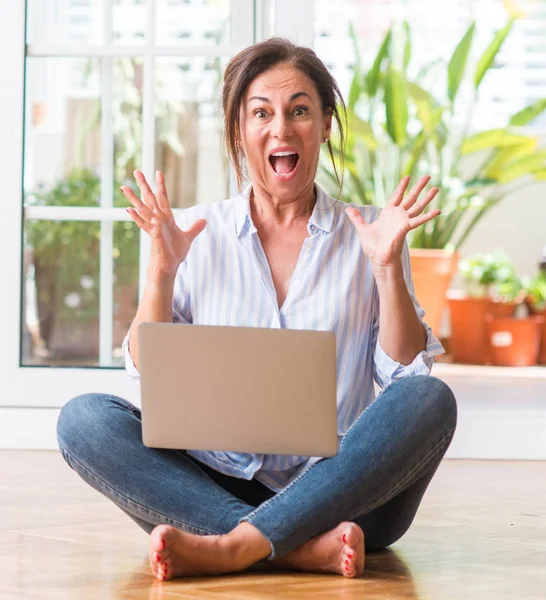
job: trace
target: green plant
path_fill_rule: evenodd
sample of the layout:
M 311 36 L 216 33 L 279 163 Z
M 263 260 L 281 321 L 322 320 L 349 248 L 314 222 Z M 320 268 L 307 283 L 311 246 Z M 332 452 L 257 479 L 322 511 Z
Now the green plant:
M 47 346 L 55 325 L 59 320 L 73 324 L 87 322 L 98 317 L 99 305 L 99 264 L 101 224 L 95 221 L 72 221 L 28 220 L 25 229 L 26 243 L 32 250 L 37 293 L 38 316 L 40 323 L 40 333 Z M 67 176 L 46 189 L 40 188 L 25 198 L 28 206 L 100 206 L 100 177 L 89 169 L 73 169 Z M 118 221 L 113 223 L 113 242 L 114 272 L 116 276 L 115 289 L 131 284 L 138 280 L 139 237 L 137 228 L 132 222 Z M 114 200 L 114 207 L 126 206 L 125 198 L 116 193 Z M 133 180 L 115 181 L 115 191 L 122 184 L 130 186 L 137 191 Z M 77 303 L 72 303 L 66 299 L 76 293 Z
M 527 302 L 533 312 L 541 312 L 546 310 L 546 273 L 541 271 L 532 277 L 525 277 L 523 280 L 524 288 L 527 294 Z
M 499 301 L 510 302 L 517 301 L 522 298 L 523 284 L 521 279 L 516 274 L 514 265 L 505 253 L 499 250 L 489 253 L 475 253 L 459 261 L 459 269 L 467 295 L 473 297 L 489 298 Z
M 546 180 L 546 150 L 537 150 L 539 138 L 525 134 L 523 127 L 546 109 L 546 99 L 540 100 L 513 115 L 506 127 L 469 134 L 474 106 L 477 102 L 479 88 L 516 20 L 513 16 L 495 35 L 476 63 L 471 66 L 469 58 L 476 27 L 473 22 L 457 45 L 448 63 L 436 62 L 422 66 L 415 77 L 410 77 L 412 46 L 408 23 L 397 24 L 388 30 L 371 66 L 365 70 L 352 25 L 350 31 L 357 58 L 347 102 L 348 130 L 344 182 L 341 197 L 344 201 L 383 206 L 403 175 L 410 175 L 414 180 L 423 175 L 431 175 L 430 186 L 437 186 L 440 190 L 430 208 L 440 208 L 441 215 L 412 232 L 410 243 L 411 247 L 457 250 L 481 219 L 506 196 L 536 181 Z M 339 195 L 339 187 L 332 167 L 323 148 L 321 175 L 323 183 L 333 195 Z M 468 85 L 474 90 L 470 107 L 460 107 L 462 85 Z M 439 86 L 430 78 L 442 76 L 445 82 L 443 97 L 435 93 Z M 339 139 L 334 135 L 331 139 L 335 157 L 341 158 Z M 469 174 L 468 162 L 471 157 L 475 166 Z M 463 114 L 468 115 L 464 124 L 459 123 Z

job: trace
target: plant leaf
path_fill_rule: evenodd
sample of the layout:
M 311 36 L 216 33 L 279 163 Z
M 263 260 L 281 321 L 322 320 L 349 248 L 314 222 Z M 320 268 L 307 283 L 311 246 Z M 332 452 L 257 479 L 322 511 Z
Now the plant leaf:
M 526 142 L 519 145 L 510 146 L 497 151 L 495 156 L 488 164 L 484 174 L 486 178 L 490 178 L 498 180 L 504 169 L 508 168 L 516 159 L 528 156 L 535 152 L 538 142 L 538 138 L 529 138 Z
M 479 60 L 475 71 L 474 80 L 475 89 L 478 89 L 486 73 L 493 63 L 496 56 L 512 27 L 516 17 L 511 17 L 505 27 L 498 31 L 489 45 Z
M 408 98 L 407 83 L 402 73 L 390 65 L 386 74 L 384 84 L 385 94 L 386 126 L 387 130 L 392 140 L 399 146 L 404 145 L 407 139 L 408 107 Z
M 467 154 L 478 151 L 491 148 L 497 148 L 518 145 L 526 142 L 530 136 L 515 134 L 506 129 L 499 128 L 479 132 L 465 139 L 462 145 L 462 154 Z
M 381 66 L 385 58 L 388 56 L 392 34 L 392 28 L 389 28 L 385 36 L 377 54 L 371 69 L 368 72 L 366 76 L 366 83 L 368 95 L 372 98 L 376 94 L 379 86 Z
M 361 94 L 362 88 L 362 77 L 359 68 L 355 66 L 355 71 L 352 78 L 348 98 L 348 109 L 353 110 Z
M 512 116 L 509 121 L 510 125 L 521 126 L 525 125 L 534 119 L 546 109 L 546 97 L 526 107 Z
M 363 70 L 362 69 L 362 62 L 357 38 L 355 30 L 352 22 L 349 22 L 349 36 L 352 42 L 354 50 L 356 63 L 355 64 L 359 71 Z
M 411 37 L 410 27 L 408 21 L 404 20 L 403 25 L 405 33 L 404 57 L 403 59 L 404 71 L 406 71 L 410 61 L 412 52 Z
M 378 143 L 374 136 L 372 127 L 371 127 L 370 123 L 359 118 L 351 109 L 347 111 L 348 124 L 352 133 L 358 134 L 361 139 L 363 139 L 368 149 L 373 151 L 378 147 Z
M 546 150 L 542 150 L 531 155 L 523 158 L 514 162 L 502 172 L 498 179 L 499 183 L 504 184 L 512 181 L 527 175 L 533 175 L 538 172 L 546 171 Z
M 448 80 L 448 97 L 451 102 L 454 101 L 464 74 L 468 57 L 475 31 L 475 22 L 473 22 L 468 29 L 456 47 L 450 60 L 448 66 L 447 76 Z
M 426 135 L 430 135 L 439 123 L 443 111 L 443 107 L 436 107 L 436 103 L 431 94 L 413 82 L 408 82 L 407 84 L 409 93 L 415 103 L 418 117 L 423 125 L 423 129 Z
M 348 98 L 348 107 L 353 109 L 360 96 L 363 84 L 362 77 L 362 62 L 356 34 L 352 22 L 349 22 L 349 36 L 352 42 L 355 56 L 355 67 Z

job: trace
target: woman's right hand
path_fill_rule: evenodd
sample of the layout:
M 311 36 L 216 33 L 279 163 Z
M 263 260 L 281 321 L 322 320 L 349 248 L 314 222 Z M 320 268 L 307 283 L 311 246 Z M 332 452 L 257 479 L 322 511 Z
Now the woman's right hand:
M 157 197 L 153 193 L 142 172 L 137 170 L 134 174 L 142 196 L 142 200 L 137 197 L 128 186 L 121 186 L 120 190 L 135 208 L 126 208 L 134 222 L 151 237 L 151 252 L 149 268 L 156 277 L 174 277 L 181 263 L 185 260 L 193 241 L 206 227 L 207 221 L 203 219 L 196 220 L 187 231 L 180 229 L 176 223 L 171 208 L 165 185 L 164 176 L 160 170 L 156 172 Z

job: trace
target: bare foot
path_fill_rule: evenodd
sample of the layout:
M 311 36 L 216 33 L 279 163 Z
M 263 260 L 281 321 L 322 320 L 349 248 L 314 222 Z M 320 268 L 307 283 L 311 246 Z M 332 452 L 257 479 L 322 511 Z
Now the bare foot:
M 364 549 L 364 534 L 360 526 L 355 523 L 347 521 L 340 523 L 337 527 L 315 537 L 310 540 L 303 545 L 287 554 L 272 561 L 260 561 L 264 565 L 268 562 L 274 568 L 284 568 L 308 571 L 338 573 L 350 578 L 360 576 L 364 569 L 365 556 Z
M 180 576 L 190 576 L 226 573 L 241 570 L 236 564 L 232 547 L 226 535 L 196 535 L 188 533 L 167 525 L 158 525 L 151 533 L 149 552 L 149 561 L 154 576 L 161 580 L 165 580 Z

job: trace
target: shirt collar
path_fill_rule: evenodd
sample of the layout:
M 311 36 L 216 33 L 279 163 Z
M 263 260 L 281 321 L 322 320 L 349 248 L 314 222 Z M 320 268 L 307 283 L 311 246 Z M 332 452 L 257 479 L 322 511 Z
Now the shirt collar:
M 314 208 L 309 220 L 308 227 L 311 234 L 314 227 L 327 232 L 332 231 L 336 200 L 328 195 L 319 185 L 315 183 L 315 187 L 317 198 Z M 249 200 L 250 192 L 252 188 L 252 184 L 248 184 L 235 200 L 235 228 L 237 237 L 239 237 L 247 224 L 250 226 L 250 232 L 257 230 L 251 218 Z

